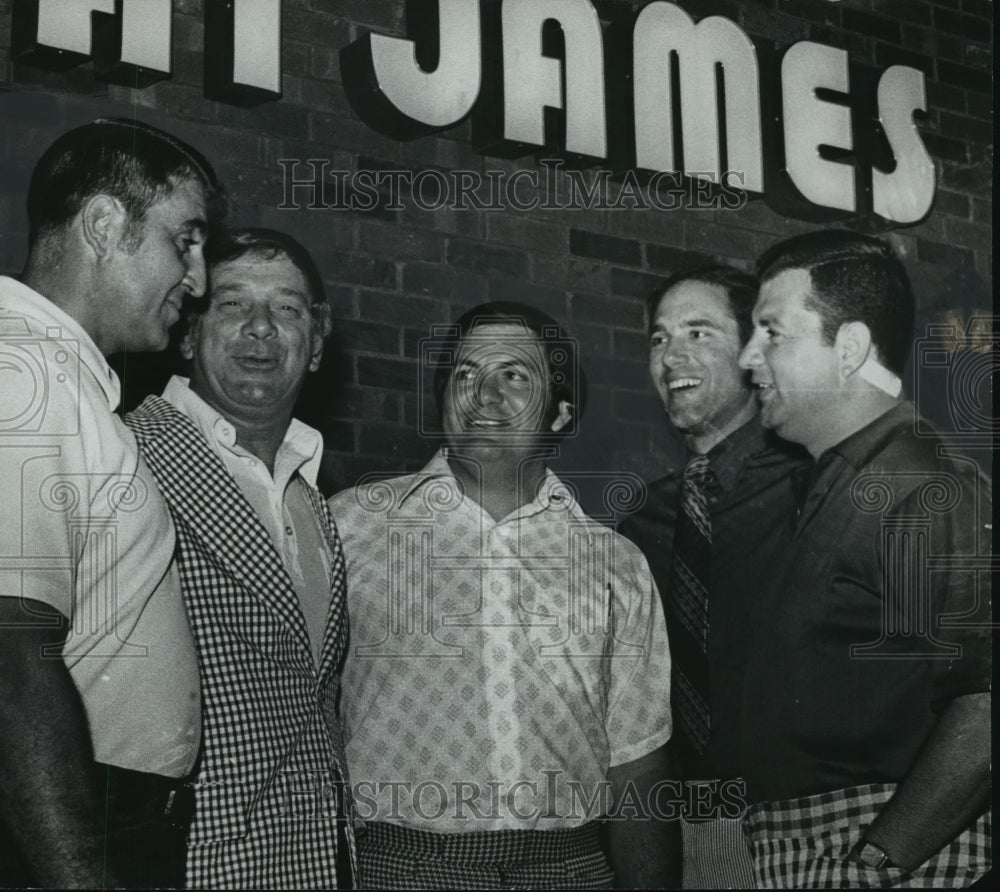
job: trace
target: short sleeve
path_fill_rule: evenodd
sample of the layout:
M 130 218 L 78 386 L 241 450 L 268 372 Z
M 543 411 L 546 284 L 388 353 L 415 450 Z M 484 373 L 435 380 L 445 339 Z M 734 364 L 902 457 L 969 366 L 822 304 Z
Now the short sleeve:
M 0 536 L 0 596 L 24 598 L 45 602 L 70 619 L 73 611 L 74 547 L 74 520 L 84 520 L 91 500 L 91 479 L 86 472 L 85 438 L 87 419 L 80 414 L 79 377 L 64 372 L 56 359 L 63 354 L 41 338 L 33 350 L 3 370 L 0 389 L 0 485 L 4 495 L 2 532 Z
M 930 552 L 928 560 L 930 575 L 932 641 L 928 642 L 927 651 L 933 653 L 948 647 L 955 656 L 930 660 L 932 707 L 937 711 L 958 695 L 990 691 L 992 671 L 992 647 L 991 606 L 992 504 L 989 481 L 970 463 L 968 467 L 960 466 L 945 476 L 939 488 L 918 493 L 920 506 L 912 506 L 915 515 L 919 509 L 930 516 Z
M 606 725 L 610 749 L 610 765 L 615 766 L 636 760 L 665 744 L 671 736 L 670 684 L 671 662 L 665 621 L 660 597 L 644 556 L 631 542 L 618 535 L 616 542 L 616 557 L 611 678 Z

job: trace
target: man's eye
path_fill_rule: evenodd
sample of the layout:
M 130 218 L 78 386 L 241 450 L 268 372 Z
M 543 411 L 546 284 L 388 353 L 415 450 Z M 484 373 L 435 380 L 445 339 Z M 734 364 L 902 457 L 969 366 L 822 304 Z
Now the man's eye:
M 708 332 L 706 330 L 696 329 L 692 329 L 689 333 L 689 338 L 693 340 L 698 340 L 708 336 Z
M 662 345 L 666 343 L 666 336 L 660 333 L 656 333 L 658 334 L 653 334 L 650 338 L 650 347 L 657 347 Z
M 303 312 L 302 308 L 300 306 L 293 304 L 283 304 L 278 307 L 278 311 L 284 315 L 289 317 L 298 318 L 302 316 Z

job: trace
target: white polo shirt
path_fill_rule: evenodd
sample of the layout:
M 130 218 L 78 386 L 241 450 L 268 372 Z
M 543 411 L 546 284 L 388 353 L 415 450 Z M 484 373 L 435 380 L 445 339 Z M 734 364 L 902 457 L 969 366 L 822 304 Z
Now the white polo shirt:
M 607 770 L 638 759 L 663 745 L 671 736 L 669 647 L 660 598 L 642 553 L 629 541 L 589 518 L 555 475 L 547 473 L 534 500 L 496 521 L 462 490 L 441 451 L 419 474 L 365 483 L 335 495 L 328 504 L 342 536 L 348 576 L 351 642 L 341 678 L 348 762 L 359 816 L 444 833 L 507 829 L 558 829 L 578 826 L 604 815 L 610 805 Z
M 36 292 L 16 280 L 0 276 L 0 488 L 4 494 L 0 532 L 0 597 L 32 599 L 50 605 L 70 620 L 71 627 L 61 654 L 84 702 L 97 762 L 179 778 L 192 768 L 200 742 L 200 696 L 196 657 L 173 557 L 175 537 L 168 511 L 131 433 L 114 413 L 120 398 L 120 383 L 89 335 L 74 319 Z M 44 622 L 24 607 L 25 624 Z

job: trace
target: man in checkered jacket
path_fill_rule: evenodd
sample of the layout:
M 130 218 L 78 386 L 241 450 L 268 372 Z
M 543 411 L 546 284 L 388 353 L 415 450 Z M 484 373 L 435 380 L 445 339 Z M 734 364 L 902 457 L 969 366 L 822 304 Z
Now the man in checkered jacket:
M 191 364 L 191 379 L 172 378 L 162 397 L 150 397 L 127 418 L 165 497 L 176 526 L 182 587 L 198 650 L 204 713 L 203 750 L 195 781 L 195 814 L 190 835 L 186 883 L 197 888 L 332 888 L 349 882 L 354 838 L 339 806 L 347 782 L 337 708 L 340 663 L 347 637 L 344 567 L 339 538 L 314 484 L 323 450 L 320 434 L 292 417 L 292 410 L 307 373 L 318 368 L 331 322 L 320 276 L 304 247 L 282 233 L 248 228 L 215 239 L 208 253 L 210 298 L 204 311 L 193 315 L 180 349 Z

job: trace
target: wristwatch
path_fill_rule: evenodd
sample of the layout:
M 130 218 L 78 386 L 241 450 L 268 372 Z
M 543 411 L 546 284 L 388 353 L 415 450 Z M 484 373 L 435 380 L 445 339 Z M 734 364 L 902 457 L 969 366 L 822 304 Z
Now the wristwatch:
M 866 867 L 877 870 L 887 868 L 893 866 L 886 852 L 880 847 L 874 843 L 865 841 L 861 845 L 857 852 L 857 860 Z

